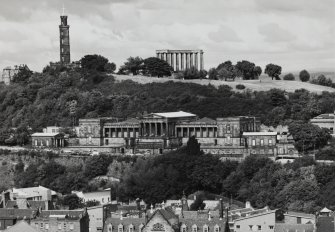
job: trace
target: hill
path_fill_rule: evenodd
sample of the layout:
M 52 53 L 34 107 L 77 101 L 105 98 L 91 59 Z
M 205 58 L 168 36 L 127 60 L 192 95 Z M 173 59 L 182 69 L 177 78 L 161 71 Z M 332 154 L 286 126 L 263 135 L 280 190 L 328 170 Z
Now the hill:
M 247 88 L 253 91 L 268 91 L 271 89 L 275 88 L 287 91 L 288 92 L 293 92 L 298 89 L 305 89 L 311 92 L 314 92 L 319 94 L 325 91 L 331 92 L 335 92 L 335 89 L 329 87 L 317 85 L 305 82 L 297 81 L 290 81 L 278 80 L 280 81 L 272 80 L 266 76 L 261 76 L 261 80 L 235 80 L 234 82 L 217 80 L 210 80 L 206 79 L 198 80 L 183 80 L 168 78 L 161 78 L 142 76 L 117 75 L 116 75 L 113 75 L 117 81 L 131 80 L 141 84 L 154 83 L 161 83 L 169 81 L 179 82 L 186 83 L 193 83 L 202 85 L 206 85 L 210 84 L 217 87 L 221 85 L 227 85 L 232 86 L 233 90 L 238 91 L 235 86 L 238 84 L 243 84 Z

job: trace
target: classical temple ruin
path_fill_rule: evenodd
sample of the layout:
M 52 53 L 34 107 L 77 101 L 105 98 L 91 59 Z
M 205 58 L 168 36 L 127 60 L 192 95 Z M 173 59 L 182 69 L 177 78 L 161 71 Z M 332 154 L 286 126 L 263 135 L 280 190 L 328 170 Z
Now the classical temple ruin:
M 203 54 L 204 54 L 203 50 L 156 50 L 156 57 L 165 61 L 172 67 L 174 71 L 183 71 L 192 67 L 194 67 L 198 70 L 203 70 L 204 68 L 204 61 Z

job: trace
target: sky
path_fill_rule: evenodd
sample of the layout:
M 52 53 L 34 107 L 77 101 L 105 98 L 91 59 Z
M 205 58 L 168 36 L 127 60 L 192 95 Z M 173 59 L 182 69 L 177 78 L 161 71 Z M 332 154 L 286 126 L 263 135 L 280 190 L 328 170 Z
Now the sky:
M 234 63 L 241 60 L 248 60 L 264 68 L 267 63 L 274 63 L 282 66 L 283 72 L 298 71 L 305 69 L 313 71 L 335 71 L 335 0 L 93 0 L 31 0 L 27 1 L 17 0 L 12 0 L 0 6 L 0 69 L 17 64 L 27 64 L 33 71 L 40 71 L 51 61 L 59 61 L 59 32 L 60 16 L 64 4 L 70 27 L 71 60 L 78 60 L 86 54 L 99 54 L 104 56 L 119 67 L 131 56 L 139 56 L 143 58 L 154 56 L 157 49 L 204 49 L 205 70 L 215 66 L 229 59 Z

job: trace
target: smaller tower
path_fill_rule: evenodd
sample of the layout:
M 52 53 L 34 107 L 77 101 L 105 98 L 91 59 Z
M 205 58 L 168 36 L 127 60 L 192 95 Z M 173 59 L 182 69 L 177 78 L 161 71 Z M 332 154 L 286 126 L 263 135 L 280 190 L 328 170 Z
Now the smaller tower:
M 189 208 L 187 198 L 185 194 L 185 192 L 183 192 L 183 195 L 181 200 L 182 206 L 182 211 L 189 211 Z
M 70 45 L 69 30 L 69 26 L 67 23 L 67 17 L 64 12 L 65 10 L 63 5 L 63 12 L 61 16 L 60 15 L 61 21 L 61 25 L 59 25 L 60 37 L 60 63 L 63 64 L 70 64 Z

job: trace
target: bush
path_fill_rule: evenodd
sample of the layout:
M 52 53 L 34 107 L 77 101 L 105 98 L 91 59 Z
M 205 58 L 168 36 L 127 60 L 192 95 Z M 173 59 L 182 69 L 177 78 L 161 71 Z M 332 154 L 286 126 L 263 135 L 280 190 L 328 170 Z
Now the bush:
M 310 77 L 310 75 L 308 71 L 307 70 L 303 70 L 299 73 L 299 77 L 302 82 L 306 82 L 309 81 Z
M 286 74 L 283 78 L 283 80 L 286 80 L 291 81 L 295 80 L 295 76 L 291 73 Z
M 322 74 L 320 75 L 315 79 L 312 79 L 310 82 L 310 83 L 324 86 L 328 86 L 333 87 L 333 83 L 331 79 L 329 78 L 327 78 Z
M 247 88 L 242 84 L 238 84 L 237 86 L 236 84 L 236 89 L 237 89 L 241 90 Z
M 3 166 L 7 165 L 7 161 L 2 161 L 2 166 Z

